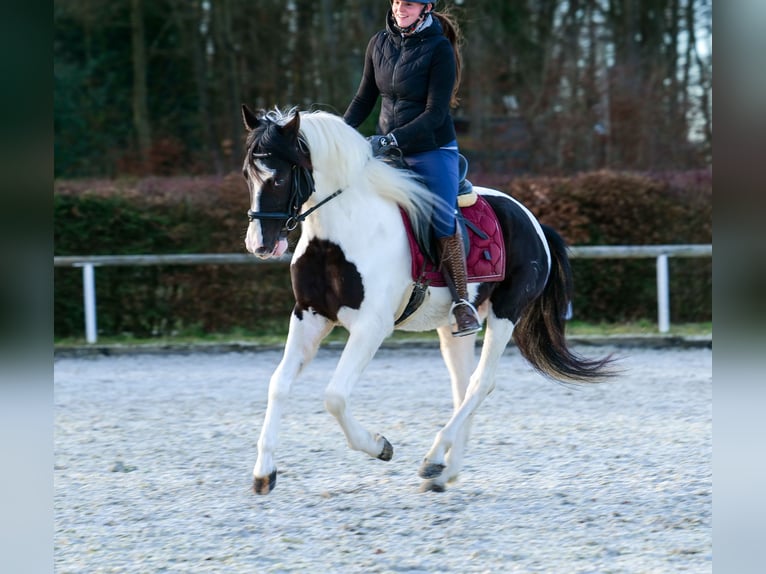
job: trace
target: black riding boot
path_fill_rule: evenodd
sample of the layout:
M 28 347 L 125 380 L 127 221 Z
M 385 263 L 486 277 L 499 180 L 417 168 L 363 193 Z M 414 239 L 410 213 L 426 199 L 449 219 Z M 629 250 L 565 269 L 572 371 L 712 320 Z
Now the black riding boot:
M 456 324 L 452 332 L 453 336 L 463 336 L 472 334 L 481 330 L 481 324 L 476 310 L 468 300 L 466 261 L 463 244 L 459 230 L 454 235 L 438 239 L 441 259 L 441 268 L 453 297 L 453 304 L 450 311 L 454 314 Z

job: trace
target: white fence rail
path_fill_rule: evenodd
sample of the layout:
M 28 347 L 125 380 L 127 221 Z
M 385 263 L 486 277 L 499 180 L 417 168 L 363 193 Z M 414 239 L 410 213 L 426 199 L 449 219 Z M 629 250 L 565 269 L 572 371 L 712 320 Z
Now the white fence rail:
M 129 266 L 235 264 L 263 264 L 286 263 L 290 261 L 290 254 L 276 259 L 262 260 L 248 254 L 170 254 L 166 255 L 103 255 L 81 256 L 54 256 L 54 267 L 82 267 L 86 341 L 91 344 L 97 342 L 97 327 L 95 277 L 95 266 Z M 658 328 L 660 333 L 668 333 L 670 326 L 670 307 L 668 257 L 703 258 L 712 257 L 712 244 L 695 244 L 691 245 L 604 246 L 575 246 L 570 248 L 571 258 L 604 259 L 647 258 L 656 258 L 657 286 Z

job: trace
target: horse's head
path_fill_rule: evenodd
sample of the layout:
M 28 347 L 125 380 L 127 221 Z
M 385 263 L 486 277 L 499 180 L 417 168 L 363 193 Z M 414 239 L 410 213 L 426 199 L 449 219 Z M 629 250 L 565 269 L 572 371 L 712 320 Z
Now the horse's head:
M 248 251 L 262 258 L 277 257 L 283 254 L 287 247 L 287 233 L 298 226 L 300 209 L 314 189 L 309 152 L 300 135 L 300 115 L 296 112 L 286 117 L 279 113 L 261 111 L 256 114 L 243 104 L 242 113 L 245 126 L 248 131 L 246 154 L 243 167 L 243 173 L 249 188 L 252 206 L 248 212 L 249 224 L 245 241 Z

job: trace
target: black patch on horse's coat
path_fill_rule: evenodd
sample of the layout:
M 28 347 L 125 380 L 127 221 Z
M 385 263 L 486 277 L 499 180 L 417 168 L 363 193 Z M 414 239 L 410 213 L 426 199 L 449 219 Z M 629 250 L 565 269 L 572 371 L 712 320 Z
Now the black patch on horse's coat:
M 304 310 L 311 309 L 317 313 L 333 321 L 337 321 L 337 313 L 342 306 L 359 309 L 364 297 L 364 289 L 361 276 L 355 265 L 347 260 L 343 251 L 337 244 L 327 240 L 314 238 L 310 241 L 305 251 L 291 267 L 291 278 L 296 303 L 293 313 L 300 319 Z
M 506 254 L 506 270 L 505 279 L 498 283 L 484 283 L 480 285 L 475 302 L 477 306 L 484 302 L 487 298 L 491 299 L 493 310 L 498 317 L 508 319 L 516 323 L 526 307 L 543 292 L 548 273 L 545 247 L 541 240 L 531 242 L 529 238 L 540 238 L 531 220 L 522 208 L 514 202 L 501 197 L 488 195 L 484 196 L 496 214 L 504 235 Z

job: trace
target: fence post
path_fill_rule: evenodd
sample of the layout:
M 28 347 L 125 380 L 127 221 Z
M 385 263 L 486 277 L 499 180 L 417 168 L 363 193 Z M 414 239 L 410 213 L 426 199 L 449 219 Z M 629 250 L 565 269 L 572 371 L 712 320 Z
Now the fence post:
M 668 254 L 662 254 L 657 257 L 656 267 L 657 265 L 657 291 L 658 313 L 658 325 L 660 333 L 668 333 L 670 325 L 669 290 Z
M 91 344 L 97 342 L 96 298 L 94 265 L 91 263 L 83 263 L 83 286 L 86 341 Z

